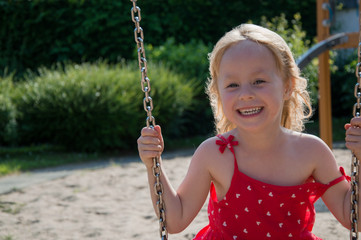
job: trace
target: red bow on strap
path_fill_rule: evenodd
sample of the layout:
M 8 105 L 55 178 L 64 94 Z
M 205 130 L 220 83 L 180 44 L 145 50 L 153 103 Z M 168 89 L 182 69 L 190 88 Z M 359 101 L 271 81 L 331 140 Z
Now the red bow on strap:
M 349 183 L 351 181 L 351 177 L 347 175 L 346 175 L 345 171 L 343 167 L 340 167 L 339 169 L 342 175 L 345 176 L 346 179 Z
M 216 140 L 216 144 L 219 145 L 220 145 L 219 150 L 222 153 L 224 153 L 225 149 L 228 147 L 233 154 L 234 152 L 233 146 L 238 145 L 238 141 L 233 141 L 234 137 L 233 135 L 229 135 L 229 137 L 227 139 L 225 138 L 221 135 L 216 135 L 222 140 Z

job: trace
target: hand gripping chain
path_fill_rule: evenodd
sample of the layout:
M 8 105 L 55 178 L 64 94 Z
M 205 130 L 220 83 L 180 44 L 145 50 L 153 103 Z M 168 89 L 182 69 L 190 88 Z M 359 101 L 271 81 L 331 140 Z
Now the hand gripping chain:
M 138 57 L 139 67 L 141 74 L 141 86 L 145 96 L 143 100 L 144 109 L 147 113 L 146 123 L 147 127 L 155 127 L 155 119 L 152 114 L 153 106 L 153 102 L 150 96 L 150 92 L 151 88 L 150 84 L 150 80 L 147 76 L 147 62 L 145 54 L 144 43 L 144 35 L 143 30 L 140 26 L 141 16 L 141 9 L 136 5 L 138 0 L 129 0 L 133 3 L 133 7 L 131 9 L 131 14 L 132 20 L 135 24 L 134 35 L 135 41 L 137 45 L 137 49 Z M 161 170 L 160 162 L 158 156 L 153 159 L 153 173 L 155 180 L 154 191 L 157 197 L 157 208 L 159 219 L 159 228 L 160 236 L 162 240 L 168 240 L 168 233 L 166 227 L 165 204 L 163 200 L 163 186 L 160 180 Z
M 358 240 L 358 213 L 359 191 L 359 161 L 355 155 L 356 154 L 352 154 L 351 171 L 351 213 L 350 217 L 351 223 L 350 236 L 350 240 Z M 358 61 L 355 72 L 357 78 L 357 82 L 354 89 L 354 94 L 356 98 L 356 102 L 353 108 L 353 117 L 360 117 L 361 113 L 361 16 L 360 18 L 360 30 L 358 50 Z

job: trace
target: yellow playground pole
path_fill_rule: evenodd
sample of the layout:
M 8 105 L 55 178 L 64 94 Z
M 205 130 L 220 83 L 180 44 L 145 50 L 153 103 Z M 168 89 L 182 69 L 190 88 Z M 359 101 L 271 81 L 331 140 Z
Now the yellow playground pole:
M 332 147 L 332 122 L 331 99 L 331 87 L 330 74 L 329 57 L 329 53 L 330 52 L 326 51 L 319 56 L 319 110 L 320 132 L 320 136 L 331 149 Z M 329 19 L 329 12 L 327 9 L 323 8 L 323 4 L 327 4 L 330 2 L 327 0 L 317 0 L 317 39 L 319 43 L 329 37 L 329 25 L 325 25 L 325 20 Z

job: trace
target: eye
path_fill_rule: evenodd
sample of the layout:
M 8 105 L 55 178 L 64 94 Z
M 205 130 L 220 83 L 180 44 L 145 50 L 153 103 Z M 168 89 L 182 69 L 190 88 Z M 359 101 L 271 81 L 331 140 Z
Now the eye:
M 254 81 L 254 85 L 259 85 L 266 82 L 265 80 L 261 79 L 256 79 L 258 80 Z
M 232 83 L 228 85 L 227 88 L 234 88 L 239 86 L 239 85 L 235 83 Z

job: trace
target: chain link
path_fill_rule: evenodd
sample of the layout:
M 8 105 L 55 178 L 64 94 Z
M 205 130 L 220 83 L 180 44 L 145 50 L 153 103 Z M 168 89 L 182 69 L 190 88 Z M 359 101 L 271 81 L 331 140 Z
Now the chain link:
M 358 240 L 358 217 L 359 187 L 359 160 L 352 152 L 351 173 L 351 211 L 350 218 L 351 222 L 350 237 L 351 240 Z M 357 78 L 357 82 L 354 89 L 354 95 L 356 99 L 356 102 L 353 107 L 353 117 L 361 117 L 361 16 L 360 18 L 360 27 L 358 51 L 358 62 L 355 70 L 355 74 Z
M 351 167 L 351 213 L 350 218 L 351 222 L 350 237 L 351 240 L 357 240 L 358 238 L 358 212 L 359 192 L 359 186 L 358 182 L 359 170 L 359 161 L 353 153 Z
M 147 75 L 147 63 L 144 46 L 144 34 L 143 30 L 140 25 L 141 17 L 141 9 L 137 5 L 137 0 L 129 0 L 133 3 L 133 7 L 131 9 L 131 18 L 135 25 L 134 34 L 134 38 L 137 45 L 138 61 L 141 74 L 141 88 L 145 95 L 143 101 L 144 109 L 147 113 L 146 124 L 147 127 L 155 127 L 155 119 L 152 114 L 153 106 L 153 101 L 150 95 L 151 86 L 150 84 L 150 80 Z M 155 178 L 154 191 L 157 197 L 157 210 L 159 217 L 159 230 L 160 236 L 162 240 L 168 240 L 168 233 L 166 227 L 165 204 L 163 200 L 163 193 L 164 191 L 163 186 L 160 180 L 161 171 L 161 167 L 158 156 L 153 159 L 153 166 L 152 170 Z

